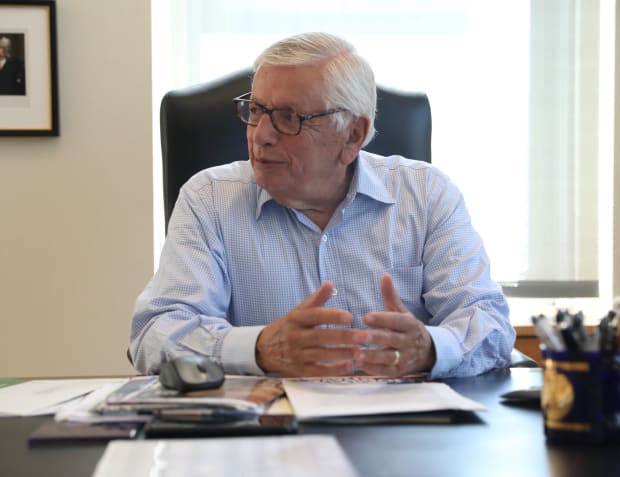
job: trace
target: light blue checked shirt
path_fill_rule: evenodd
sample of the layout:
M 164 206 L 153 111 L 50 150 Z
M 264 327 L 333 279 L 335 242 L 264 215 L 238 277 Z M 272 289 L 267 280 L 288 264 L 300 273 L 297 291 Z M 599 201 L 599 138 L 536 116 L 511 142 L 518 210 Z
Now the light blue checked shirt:
M 337 289 L 325 306 L 349 310 L 354 316 L 354 326 L 361 327 L 364 313 L 384 309 L 379 284 L 381 275 L 389 272 L 404 304 L 420 320 L 426 324 L 434 342 L 437 360 L 430 377 L 467 376 L 508 365 L 516 334 L 509 321 L 509 309 L 500 287 L 490 279 L 489 262 L 480 237 L 474 230 L 461 193 L 445 175 L 428 163 L 408 160 L 398 156 L 384 157 L 361 151 L 350 190 L 323 231 L 300 211 L 283 207 L 254 182 L 250 161 L 238 162 L 201 171 L 184 184 L 172 215 L 158 271 L 138 298 L 132 324 L 130 348 L 136 369 L 144 373 L 156 373 L 163 361 L 184 354 L 194 353 L 211 357 L 232 374 L 264 374 L 255 361 L 255 342 L 263 327 L 301 303 L 326 280 L 331 280 Z

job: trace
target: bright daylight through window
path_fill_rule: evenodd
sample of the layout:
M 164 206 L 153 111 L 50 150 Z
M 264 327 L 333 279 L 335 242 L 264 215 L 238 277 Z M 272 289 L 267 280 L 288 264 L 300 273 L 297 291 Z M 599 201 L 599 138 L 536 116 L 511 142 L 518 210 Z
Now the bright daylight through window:
M 153 0 L 154 110 L 158 111 L 160 98 L 170 89 L 207 81 L 249 66 L 260 51 L 274 41 L 292 33 L 321 30 L 341 35 L 352 41 L 373 66 L 379 84 L 407 90 L 422 91 L 429 95 L 433 118 L 432 162 L 450 175 L 463 192 L 475 225 L 483 238 L 491 260 L 493 277 L 502 283 L 515 311 L 530 298 L 539 298 L 535 306 L 560 304 L 556 299 L 579 298 L 568 306 L 591 307 L 598 313 L 610 303 L 611 291 L 612 137 L 613 72 L 614 2 L 610 0 L 551 0 L 546 2 L 515 0 L 409 0 L 357 1 L 319 0 L 305 6 L 299 2 L 230 0 Z M 155 218 L 162 225 L 161 197 L 156 197 Z M 155 158 L 155 189 L 160 191 L 159 158 Z

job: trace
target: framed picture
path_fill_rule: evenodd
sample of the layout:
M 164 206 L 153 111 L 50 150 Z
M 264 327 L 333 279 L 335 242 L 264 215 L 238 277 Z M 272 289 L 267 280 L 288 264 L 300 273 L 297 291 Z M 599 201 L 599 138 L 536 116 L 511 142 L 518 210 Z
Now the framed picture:
M 0 136 L 59 136 L 56 34 L 56 20 L 55 1 L 0 1 Z

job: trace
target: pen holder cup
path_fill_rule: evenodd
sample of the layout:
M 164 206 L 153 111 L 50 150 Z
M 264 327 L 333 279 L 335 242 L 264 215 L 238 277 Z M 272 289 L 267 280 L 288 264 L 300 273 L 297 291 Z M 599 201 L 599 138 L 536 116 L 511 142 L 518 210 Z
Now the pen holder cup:
M 620 436 L 620 354 L 606 357 L 599 352 L 581 352 L 551 351 L 542 349 L 544 377 L 541 401 L 544 418 L 544 431 L 548 442 L 600 443 L 616 439 Z

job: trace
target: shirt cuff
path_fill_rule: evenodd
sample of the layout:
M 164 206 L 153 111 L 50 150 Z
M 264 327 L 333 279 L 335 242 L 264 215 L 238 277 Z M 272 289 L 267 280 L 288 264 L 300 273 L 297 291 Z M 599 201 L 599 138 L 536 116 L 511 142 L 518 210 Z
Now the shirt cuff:
M 426 328 L 430 334 L 434 344 L 436 356 L 436 361 L 430 373 L 430 378 L 433 379 L 447 376 L 451 370 L 458 366 L 462 362 L 463 356 L 460 344 L 457 339 L 449 329 L 436 326 L 427 326 Z
M 264 326 L 243 326 L 241 327 L 232 327 L 223 340 L 222 347 L 222 363 L 226 374 L 233 374 L 242 375 L 246 374 L 255 375 L 264 375 L 263 370 L 256 364 L 255 355 L 255 348 L 257 339 Z

